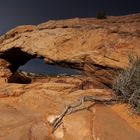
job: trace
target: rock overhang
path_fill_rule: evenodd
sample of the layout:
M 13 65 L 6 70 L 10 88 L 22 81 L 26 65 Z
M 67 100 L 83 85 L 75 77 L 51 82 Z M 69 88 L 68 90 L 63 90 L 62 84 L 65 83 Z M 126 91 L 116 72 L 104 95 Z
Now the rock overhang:
M 11 64 L 10 66 L 10 70 L 14 72 L 18 69 L 19 66 L 24 64 L 31 59 L 35 57 L 35 55 L 32 55 L 22 51 L 20 48 L 16 48 L 14 47 L 12 48 L 11 48 L 2 53 L 0 53 L 0 58 L 4 59 L 10 63 Z
M 81 19 L 54 21 L 37 26 L 29 27 L 34 29 L 26 31 L 28 27 L 16 28 L 16 33 L 11 36 L 8 32 L 6 37 L 0 44 L 0 53 L 5 54 L 5 52 L 14 48 L 18 48 L 20 53 L 17 57 L 12 55 L 6 56 L 0 59 L 0 70 L 5 70 L 3 77 L 9 77 L 8 70 L 11 64 L 13 67 L 13 62 L 20 60 L 20 64 L 24 63 L 32 57 L 43 57 L 47 63 L 60 64 L 77 67 L 78 68 L 83 69 L 89 74 L 90 80 L 87 79 L 87 76 L 78 78 L 68 77 L 56 77 L 45 79 L 41 79 L 43 81 L 41 84 L 40 79 L 36 79 L 34 83 L 25 85 L 21 84 L 0 84 L 0 105 L 1 133 L 1 139 L 19 139 L 19 137 L 25 139 L 47 139 L 53 140 L 57 139 L 60 134 L 62 139 L 94 139 L 131 139 L 129 140 L 139 139 L 140 134 L 139 133 L 139 118 L 131 117 L 127 110 L 129 109 L 124 105 L 126 107 L 119 108 L 117 104 L 116 109 L 112 110 L 110 107 L 102 105 L 100 106 L 91 107 L 90 111 L 86 110 L 80 111 L 67 116 L 63 120 L 63 122 L 56 133 L 52 134 L 51 131 L 49 117 L 58 117 L 58 112 L 62 111 L 67 104 L 76 100 L 85 95 L 88 95 L 102 97 L 104 96 L 111 97 L 111 90 L 105 89 L 104 85 L 101 86 L 100 82 L 106 84 L 112 81 L 112 72 L 117 68 L 123 68 L 126 66 L 128 53 L 129 52 L 139 55 L 139 38 L 137 33 L 137 35 L 133 33 L 139 26 L 139 21 L 140 14 L 115 18 L 113 17 L 107 20 L 98 21 L 91 19 L 79 20 Z M 120 33 L 120 29 L 115 30 L 113 26 L 124 26 L 126 27 L 121 29 L 126 31 Z M 96 24 L 100 25 L 100 28 L 89 28 L 92 24 Z M 66 38 L 72 34 L 72 38 L 69 40 L 63 40 L 65 36 Z M 98 79 L 99 86 L 93 84 L 96 79 Z M 110 33 L 108 24 L 109 25 L 113 28 Z M 74 28 L 71 26 L 77 24 L 78 28 Z M 15 67 L 13 71 L 17 69 L 19 62 Z M 88 24 L 88 28 L 82 27 Z M 24 57 L 23 59 L 21 55 L 25 53 Z M 11 60 L 13 56 L 15 61 Z M 137 24 L 136 28 L 133 24 Z M 15 29 L 11 31 L 15 33 Z M 75 37 L 79 35 L 79 39 Z M 106 27 L 103 30 L 102 27 Z M 39 32 L 37 28 L 40 28 Z
M 140 49 L 139 45 L 140 43 L 139 34 L 138 29 L 139 31 L 140 21 L 139 23 L 140 14 L 133 15 L 116 17 L 110 17 L 104 20 L 98 20 L 91 18 L 87 18 L 80 19 L 78 18 L 66 20 L 51 21 L 35 26 L 36 25 L 21 26 L 11 30 L 4 35 L 0 39 L 0 57 L 8 61 L 11 65 L 10 69 L 13 71 L 17 70 L 19 66 L 24 64 L 31 59 L 37 57 L 43 58 L 47 63 L 56 64 L 68 67 L 72 67 L 76 69 L 80 69 L 85 71 L 89 74 L 95 75 L 101 80 L 109 81 L 112 80 L 113 75 L 112 74 L 114 70 L 119 69 L 125 69 L 128 65 L 128 55 L 132 54 L 140 56 Z M 108 79 L 106 80 L 106 76 Z

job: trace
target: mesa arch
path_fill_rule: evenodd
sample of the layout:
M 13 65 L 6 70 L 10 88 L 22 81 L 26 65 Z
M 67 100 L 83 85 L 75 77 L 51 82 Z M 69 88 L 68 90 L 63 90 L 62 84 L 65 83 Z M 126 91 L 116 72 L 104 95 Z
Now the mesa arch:
M 26 26 L 18 27 L 10 31 L 1 37 L 0 38 L 0 80 L 2 79 L 1 76 L 5 78 L 10 76 L 19 66 L 32 58 L 39 57 L 43 58 L 48 63 L 57 64 L 75 68 L 76 69 L 81 69 L 87 72 L 88 76 L 95 76 L 101 83 L 108 84 L 111 82 L 113 77 L 112 72 L 117 69 L 121 69 L 127 67 L 128 57 L 129 52 L 134 54 L 139 55 L 140 44 L 139 35 L 139 24 L 140 14 L 120 17 L 110 17 L 106 20 L 84 19 L 75 19 L 55 21 L 50 21 L 46 23 L 35 26 Z M 51 128 L 49 123 L 52 119 L 51 118 L 56 116 L 64 109 L 65 105 L 86 95 L 95 95 L 103 97 L 107 97 L 111 95 L 110 89 L 106 89 L 102 87 L 93 86 L 93 82 L 91 81 L 92 88 L 89 87 L 88 84 L 81 88 L 77 86 L 77 79 L 81 85 L 85 79 L 82 76 L 81 80 L 70 77 L 55 77 L 50 81 L 41 81 L 23 85 L 23 84 L 0 83 L 0 99 L 1 97 L 0 107 L 1 132 L 0 134 L 2 139 L 20 139 L 18 138 L 32 139 L 36 138 L 40 139 L 47 138 L 51 140 L 59 139 L 56 135 L 51 133 Z M 91 111 L 85 110 L 66 116 L 64 119 L 63 125 L 66 131 L 58 128 L 63 134 L 63 139 L 91 139 L 95 138 L 104 139 L 139 139 L 139 125 L 135 125 L 138 121 L 134 118 L 131 118 L 130 113 L 125 116 L 122 114 L 128 109 L 123 106 L 119 105 L 123 108 L 118 107 L 113 110 L 108 107 L 102 106 L 94 106 Z M 10 55 L 6 52 L 11 52 L 14 51 L 16 52 Z M 80 122 L 78 124 L 74 122 Z
M 133 15 L 116 17 L 110 17 L 104 20 L 97 20 L 93 18 L 83 19 L 76 18 L 74 19 L 65 20 L 51 21 L 37 25 L 29 25 L 16 27 L 16 28 L 11 30 L 4 35 L 0 37 L 0 57 L 7 61 L 10 65 L 9 67 L 11 72 L 15 72 L 19 66 L 24 64 L 28 61 L 33 58 L 39 57 L 44 59 L 46 63 L 56 64 L 77 69 L 84 70 L 87 74 L 91 74 L 95 76 L 103 83 L 107 85 L 110 85 L 112 81 L 114 73 L 114 69 L 125 69 L 128 65 L 128 55 L 132 54 L 140 56 L 140 47 L 139 30 L 138 28 L 140 24 L 139 20 L 140 14 Z

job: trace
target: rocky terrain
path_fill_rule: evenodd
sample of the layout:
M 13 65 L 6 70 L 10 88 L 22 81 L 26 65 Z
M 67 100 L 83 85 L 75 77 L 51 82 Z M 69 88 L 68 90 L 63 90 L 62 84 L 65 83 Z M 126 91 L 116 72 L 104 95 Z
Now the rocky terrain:
M 11 138 L 15 140 L 140 140 L 140 117 L 132 114 L 131 110 L 127 104 L 117 104 L 113 105 L 101 104 L 94 104 L 88 101 L 85 105 L 87 108 L 65 116 L 62 121 L 62 123 L 52 134 L 52 121 L 64 110 L 67 105 L 76 101 L 85 95 L 96 96 L 102 98 L 112 98 L 112 93 L 111 86 L 118 70 L 125 69 L 130 65 L 128 59 L 130 55 L 140 56 L 140 14 L 134 14 L 132 15 L 113 17 L 109 17 L 103 20 L 99 20 L 92 18 L 78 18 L 65 20 L 51 21 L 37 25 L 29 25 L 16 27 L 0 37 L 0 129 L 0 140 L 11 140 Z M 43 58 L 47 64 L 60 65 L 65 67 L 69 67 L 83 71 L 86 74 L 78 76 L 67 76 L 45 77 L 33 77 L 33 78 L 17 75 L 17 69 L 32 58 Z M 18 82 L 20 76 L 20 82 Z

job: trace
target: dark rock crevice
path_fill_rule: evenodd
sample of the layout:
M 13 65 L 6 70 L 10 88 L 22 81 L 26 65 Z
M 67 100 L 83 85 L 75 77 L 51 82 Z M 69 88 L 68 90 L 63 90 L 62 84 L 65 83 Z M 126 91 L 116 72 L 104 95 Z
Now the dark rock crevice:
M 31 78 L 27 76 L 22 73 L 18 72 L 15 72 L 13 75 L 8 78 L 8 83 L 15 83 L 26 84 L 30 84 L 31 82 Z
M 20 66 L 23 65 L 31 59 L 36 57 L 36 55 L 32 55 L 27 53 L 23 51 L 19 48 L 14 48 L 14 47 L 10 49 L 9 49 L 6 51 L 1 53 L 0 51 L 0 58 L 6 60 L 7 63 L 8 61 L 9 65 L 7 66 L 7 70 L 8 68 L 12 73 L 10 77 L 9 76 L 5 78 L 8 80 L 5 80 L 9 83 L 16 83 L 27 84 L 31 83 L 31 78 L 21 73 L 20 73 L 17 71 Z
M 19 68 L 19 66 L 23 65 L 28 61 L 31 59 L 36 57 L 36 55 L 32 55 L 27 53 L 23 51 L 19 48 L 14 48 L 14 47 L 6 51 L 1 53 L 0 51 L 0 58 L 4 59 L 10 63 L 9 68 L 13 73 Z
M 68 68 L 71 68 L 79 70 L 83 70 L 84 66 L 84 63 L 73 62 L 63 61 L 55 61 L 51 60 L 49 64 L 56 65 Z

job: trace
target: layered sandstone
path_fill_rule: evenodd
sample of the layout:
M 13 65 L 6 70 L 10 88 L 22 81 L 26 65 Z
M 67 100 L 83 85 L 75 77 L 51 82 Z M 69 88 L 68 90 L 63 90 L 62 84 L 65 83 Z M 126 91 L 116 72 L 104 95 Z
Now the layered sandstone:
M 0 81 L 3 82 L 7 82 L 7 80 L 12 74 L 12 72 L 10 70 L 10 64 L 6 61 L 4 59 L 0 59 Z
M 103 82 L 109 84 L 111 83 L 114 72 L 112 69 L 117 69 L 124 68 L 128 66 L 128 55 L 140 55 L 140 28 L 139 30 L 140 24 L 140 14 L 134 14 L 134 15 L 115 17 L 110 17 L 104 20 L 98 20 L 93 18 L 81 19 L 78 18 L 65 20 L 51 21 L 35 26 L 35 25 L 20 26 L 16 28 L 11 30 L 4 35 L 0 39 L 0 56 L 10 62 L 12 66 L 14 71 L 21 65 L 25 63 L 32 58 L 36 57 L 40 57 L 45 59 L 46 63 L 57 63 L 57 64 L 84 70 L 88 73 L 92 73 L 97 77 Z
M 71 83 L 72 78 L 65 78 L 67 82 L 57 81 L 50 81 L 46 83 L 36 82 L 29 84 L 25 85 L 21 84 L 0 84 L 0 121 L 1 119 L 0 128 L 1 128 L 0 135 L 0 140 L 11 140 L 11 136 L 15 140 L 31 140 L 29 139 L 38 140 L 87 140 L 97 140 L 99 139 L 104 140 L 108 139 L 109 140 L 115 139 L 118 140 L 122 139 L 133 140 L 140 140 L 140 118 L 136 116 L 130 116 L 130 110 L 127 106 L 123 105 L 108 106 L 104 105 L 95 105 L 91 102 L 85 104 L 88 108 L 84 110 L 79 111 L 69 115 L 65 116 L 62 123 L 54 133 L 52 133 L 52 121 L 64 110 L 66 106 L 80 99 L 81 96 L 88 95 L 95 96 L 103 98 L 111 98 L 111 90 L 98 88 L 80 89 L 74 84 L 79 81 L 77 79 L 73 80 L 75 83 Z M 127 114 L 123 114 L 124 111 Z M 117 110 L 120 109 L 120 111 Z
M 123 104 L 109 105 L 104 104 L 102 105 L 90 103 L 91 102 L 86 103 L 87 109 L 82 110 L 69 115 L 66 115 L 62 121 L 62 123 L 54 133 L 52 133 L 52 121 L 64 110 L 66 106 L 78 100 L 85 95 L 96 96 L 102 98 L 112 98 L 112 92 L 110 87 L 114 78 L 114 74 L 116 70 L 125 69 L 128 65 L 128 59 L 129 55 L 140 55 L 140 14 L 116 17 L 109 17 L 104 20 L 99 20 L 92 18 L 86 18 L 80 19 L 78 18 L 66 20 L 50 21 L 42 24 L 36 25 L 21 26 L 11 30 L 4 35 L 0 37 L 0 129 L 0 140 L 11 140 L 11 138 L 15 140 L 140 140 L 140 117 L 138 116 L 131 115 L 131 110 L 128 105 Z M 72 67 L 84 71 L 86 75 L 71 77 L 67 76 L 47 77 L 35 77 L 31 78 L 31 82 L 25 84 L 14 83 L 17 77 L 24 81 L 30 77 L 16 75 L 16 71 L 20 65 L 24 64 L 31 59 L 36 57 L 43 58 L 47 63 L 58 64 L 67 67 Z

